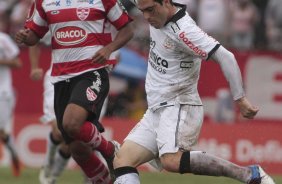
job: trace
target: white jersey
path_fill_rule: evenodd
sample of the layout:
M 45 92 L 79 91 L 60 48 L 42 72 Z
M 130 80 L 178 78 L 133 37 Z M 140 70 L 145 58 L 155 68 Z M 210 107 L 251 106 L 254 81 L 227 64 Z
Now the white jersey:
M 19 55 L 19 50 L 17 46 L 10 37 L 10 36 L 4 33 L 0 32 L 0 60 L 11 60 L 15 58 Z M 0 97 L 7 96 L 11 96 L 13 95 L 12 78 L 11 72 L 9 67 L 7 66 L 0 65 Z
M 95 53 L 106 45 L 112 42 L 111 30 L 104 25 L 110 22 L 118 30 L 131 21 L 127 13 L 123 11 L 119 4 L 114 0 L 110 1 L 106 0 L 79 0 L 75 1 L 69 0 L 64 1 L 42 0 L 36 1 L 35 11 L 30 13 L 31 17 L 27 22 L 26 27 L 34 31 L 39 37 L 43 37 L 46 32 L 50 30 L 52 38 L 52 77 L 52 82 L 56 82 L 76 76 L 88 71 L 99 69 L 116 63 L 115 56 L 111 55 L 108 61 L 104 64 L 92 63 L 92 58 Z
M 199 77 L 201 62 L 202 59 L 208 59 L 216 50 L 220 45 L 217 41 L 202 31 L 195 23 L 185 10 L 184 5 L 162 29 L 156 29 L 150 25 L 150 48 L 148 70 L 146 78 L 146 87 L 147 99 L 149 108 L 157 108 L 161 106 L 166 106 L 176 102 L 181 104 L 202 105 L 198 92 L 197 87 Z

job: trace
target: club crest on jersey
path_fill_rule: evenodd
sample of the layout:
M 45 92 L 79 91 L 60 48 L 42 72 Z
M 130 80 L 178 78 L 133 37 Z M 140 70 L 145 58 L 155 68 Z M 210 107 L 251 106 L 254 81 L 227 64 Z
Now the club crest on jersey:
M 89 101 L 94 101 L 97 97 L 97 96 L 93 90 L 89 87 L 86 89 L 86 96 Z
M 174 42 L 171 38 L 167 37 L 164 41 L 163 46 L 167 49 L 173 49 L 175 47 L 175 43 Z
M 78 7 L 76 10 L 77 16 L 80 20 L 84 21 L 88 16 L 90 12 L 90 8 L 84 7 Z
M 65 26 L 67 27 L 63 27 L 56 30 L 54 34 L 55 39 L 57 43 L 61 45 L 68 46 L 78 44 L 84 41 L 87 37 L 87 32 L 83 29 L 79 27 L 73 26 Z

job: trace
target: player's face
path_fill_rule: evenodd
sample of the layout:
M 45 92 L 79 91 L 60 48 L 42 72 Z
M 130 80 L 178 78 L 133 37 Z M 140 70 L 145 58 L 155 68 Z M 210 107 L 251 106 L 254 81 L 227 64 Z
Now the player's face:
M 149 24 L 157 29 L 163 27 L 166 22 L 168 18 L 168 14 L 169 12 L 167 6 L 166 6 L 169 1 L 170 0 L 164 0 L 162 6 L 160 3 L 156 2 L 153 0 L 138 0 L 137 2 L 137 6 L 139 10 L 143 12 L 143 15 L 145 19 L 149 22 Z

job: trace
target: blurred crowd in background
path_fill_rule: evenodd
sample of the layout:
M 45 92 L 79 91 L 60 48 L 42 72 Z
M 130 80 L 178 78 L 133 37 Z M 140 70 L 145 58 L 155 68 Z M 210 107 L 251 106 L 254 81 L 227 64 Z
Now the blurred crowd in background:
M 282 0 L 174 0 L 172 1 L 187 5 L 187 10 L 191 16 L 203 30 L 216 39 L 223 45 L 228 48 L 233 48 L 240 51 L 253 50 L 269 50 L 281 53 L 282 47 Z M 144 112 L 146 108 L 146 97 L 144 89 L 144 83 L 147 65 L 146 57 L 148 56 L 149 44 L 149 28 L 140 11 L 133 6 L 129 0 L 120 0 L 123 4 L 135 21 L 135 35 L 125 48 L 120 50 L 120 62 L 112 73 L 111 88 L 107 113 L 108 116 L 114 116 L 129 117 L 138 120 Z M 23 27 L 29 8 L 33 0 L 0 0 L 0 31 L 8 33 L 13 37 L 16 31 Z

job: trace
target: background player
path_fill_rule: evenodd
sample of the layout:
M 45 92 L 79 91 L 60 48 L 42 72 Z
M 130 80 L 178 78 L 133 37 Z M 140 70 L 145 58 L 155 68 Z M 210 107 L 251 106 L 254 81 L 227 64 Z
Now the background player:
M 0 138 L 10 152 L 12 164 L 13 172 L 15 176 L 20 176 L 20 164 L 13 139 L 13 136 L 9 133 L 12 126 L 13 120 L 15 101 L 16 100 L 15 96 L 15 92 L 12 85 L 12 77 L 11 68 L 18 68 L 22 66 L 22 63 L 19 57 L 19 49 L 12 39 L 6 33 L 0 32 L 0 115 Z

